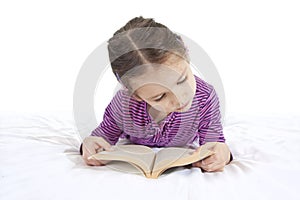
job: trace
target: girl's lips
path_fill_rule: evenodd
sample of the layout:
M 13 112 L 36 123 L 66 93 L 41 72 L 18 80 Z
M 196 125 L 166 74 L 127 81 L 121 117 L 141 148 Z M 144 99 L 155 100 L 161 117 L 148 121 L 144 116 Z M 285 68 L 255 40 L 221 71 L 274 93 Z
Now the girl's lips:
M 183 107 L 177 108 L 177 110 L 181 110 L 187 106 L 189 102 L 187 102 L 187 103 L 182 106 Z

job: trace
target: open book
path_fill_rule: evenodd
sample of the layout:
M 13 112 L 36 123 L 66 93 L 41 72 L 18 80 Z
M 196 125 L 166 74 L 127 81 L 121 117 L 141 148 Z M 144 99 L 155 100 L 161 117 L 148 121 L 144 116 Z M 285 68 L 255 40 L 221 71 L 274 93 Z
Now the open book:
M 132 144 L 128 145 L 120 145 L 112 146 L 112 151 L 101 151 L 88 158 L 106 161 L 121 161 L 129 163 L 137 169 L 142 172 L 145 177 L 150 178 L 157 178 L 165 171 L 170 168 L 174 167 L 187 165 L 196 162 L 205 158 L 215 153 L 208 149 L 209 144 L 207 143 L 204 145 L 200 146 L 200 150 L 196 151 L 195 149 L 179 147 L 167 147 L 160 150 L 156 152 L 149 147 L 142 145 L 136 145 Z M 109 163 L 105 165 L 109 165 Z

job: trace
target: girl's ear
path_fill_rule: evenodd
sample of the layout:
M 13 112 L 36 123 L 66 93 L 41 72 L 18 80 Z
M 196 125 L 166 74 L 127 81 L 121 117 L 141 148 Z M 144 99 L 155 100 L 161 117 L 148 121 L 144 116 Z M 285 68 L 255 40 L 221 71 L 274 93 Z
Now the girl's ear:
M 138 101 L 143 101 L 143 98 L 142 100 L 139 96 L 134 93 L 132 96 Z

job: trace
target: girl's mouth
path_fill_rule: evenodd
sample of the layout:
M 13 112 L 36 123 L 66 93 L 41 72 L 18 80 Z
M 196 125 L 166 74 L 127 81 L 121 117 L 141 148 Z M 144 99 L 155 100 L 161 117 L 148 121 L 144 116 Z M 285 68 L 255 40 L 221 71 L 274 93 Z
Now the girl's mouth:
M 181 110 L 185 108 L 189 103 L 188 101 L 187 103 L 186 103 L 182 106 L 183 107 L 177 108 L 177 110 Z

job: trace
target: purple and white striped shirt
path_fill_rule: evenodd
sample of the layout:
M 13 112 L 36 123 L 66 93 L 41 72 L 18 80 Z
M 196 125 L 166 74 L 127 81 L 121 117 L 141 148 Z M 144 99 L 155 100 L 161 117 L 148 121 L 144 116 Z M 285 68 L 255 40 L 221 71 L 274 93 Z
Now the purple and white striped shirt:
M 147 103 L 144 101 L 136 101 L 133 97 L 129 96 L 125 90 L 119 90 L 106 108 L 104 113 L 103 120 L 97 128 L 91 132 L 91 136 L 101 136 L 112 145 L 116 144 L 119 138 L 126 138 L 135 144 L 140 144 L 152 147 L 185 146 L 196 142 L 197 144 L 202 145 L 207 142 L 225 142 L 221 121 L 221 117 L 218 97 L 213 86 L 198 77 L 194 75 L 196 82 L 196 91 L 190 110 L 183 112 L 171 112 L 161 123 L 157 124 L 152 118 L 147 111 Z

